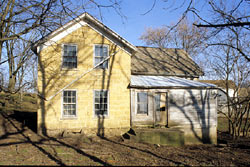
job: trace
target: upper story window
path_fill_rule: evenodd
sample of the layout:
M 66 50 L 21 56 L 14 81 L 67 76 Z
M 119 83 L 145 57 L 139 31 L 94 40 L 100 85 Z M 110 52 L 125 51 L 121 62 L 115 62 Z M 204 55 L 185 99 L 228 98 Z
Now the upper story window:
M 76 117 L 76 103 L 77 105 L 76 96 L 76 91 L 74 90 L 64 90 L 63 93 L 63 109 L 62 116 L 65 117 Z
M 68 68 L 72 69 L 73 68 L 77 68 L 77 47 L 76 45 L 68 44 L 64 44 L 63 47 L 63 59 L 62 68 Z
M 94 65 L 96 65 L 105 59 L 108 55 L 108 46 L 100 45 L 95 45 L 94 52 Z M 97 67 L 97 68 L 106 69 L 108 68 L 108 60 L 104 62 L 104 63 Z

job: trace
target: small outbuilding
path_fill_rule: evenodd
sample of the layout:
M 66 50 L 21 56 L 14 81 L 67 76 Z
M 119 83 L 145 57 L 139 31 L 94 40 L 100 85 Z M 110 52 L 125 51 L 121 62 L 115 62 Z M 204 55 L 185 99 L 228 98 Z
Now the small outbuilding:
M 184 132 L 185 144 L 192 143 L 217 143 L 217 87 L 213 84 L 199 82 L 195 80 L 197 75 L 201 75 L 201 71 L 197 70 L 194 62 L 190 60 L 188 56 L 184 54 L 183 50 L 172 51 L 173 49 L 162 51 L 158 48 L 152 48 L 140 47 L 140 49 L 144 49 L 131 60 L 136 59 L 136 60 L 140 67 L 136 66 L 132 67 L 132 72 L 130 85 L 131 99 L 131 123 L 132 127 L 139 127 L 146 126 L 176 128 Z M 172 61 L 167 61 L 170 59 L 163 59 L 167 57 L 171 52 Z M 148 62 L 154 62 L 154 65 L 148 65 Z M 155 70 L 159 67 L 159 71 Z M 160 62 L 165 61 L 165 64 Z M 159 66 L 163 66 L 160 69 Z

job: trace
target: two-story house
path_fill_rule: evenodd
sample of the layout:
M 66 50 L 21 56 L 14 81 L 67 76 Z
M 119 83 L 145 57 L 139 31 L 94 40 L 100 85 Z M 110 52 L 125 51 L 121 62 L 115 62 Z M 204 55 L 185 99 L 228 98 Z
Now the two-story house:
M 202 142 L 208 139 L 213 143 L 216 143 L 217 116 L 217 109 L 215 97 L 216 91 L 215 86 L 211 84 L 201 83 L 196 81 L 203 72 L 194 62 L 188 54 L 180 49 L 165 49 L 146 47 L 136 47 L 127 41 L 109 28 L 87 13 L 84 13 L 34 44 L 33 50 L 38 56 L 38 93 L 40 97 L 38 103 L 39 107 L 37 113 L 38 132 L 51 135 L 69 131 L 87 134 L 109 135 L 110 134 L 121 135 L 131 128 L 141 126 L 151 126 L 180 127 L 186 134 L 184 135 L 193 137 Z

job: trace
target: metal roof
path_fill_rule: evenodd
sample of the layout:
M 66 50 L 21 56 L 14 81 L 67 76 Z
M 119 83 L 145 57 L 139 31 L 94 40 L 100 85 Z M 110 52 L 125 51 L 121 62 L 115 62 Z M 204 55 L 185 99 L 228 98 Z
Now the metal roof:
M 196 81 L 185 79 L 177 77 L 158 76 L 153 76 L 135 75 L 131 75 L 131 78 L 130 87 L 134 87 L 151 88 L 190 88 L 216 88 L 216 85 L 207 83 L 204 83 Z

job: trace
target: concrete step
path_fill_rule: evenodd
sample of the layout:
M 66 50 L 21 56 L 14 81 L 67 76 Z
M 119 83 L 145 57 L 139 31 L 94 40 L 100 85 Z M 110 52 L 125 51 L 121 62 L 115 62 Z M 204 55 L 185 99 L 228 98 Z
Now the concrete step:
M 126 140 L 132 140 L 136 142 L 147 143 L 160 145 L 177 146 L 183 146 L 184 144 L 184 132 L 181 131 L 181 130 L 174 128 L 146 128 L 140 129 L 142 128 L 136 129 L 131 129 L 126 133 L 122 137 Z

